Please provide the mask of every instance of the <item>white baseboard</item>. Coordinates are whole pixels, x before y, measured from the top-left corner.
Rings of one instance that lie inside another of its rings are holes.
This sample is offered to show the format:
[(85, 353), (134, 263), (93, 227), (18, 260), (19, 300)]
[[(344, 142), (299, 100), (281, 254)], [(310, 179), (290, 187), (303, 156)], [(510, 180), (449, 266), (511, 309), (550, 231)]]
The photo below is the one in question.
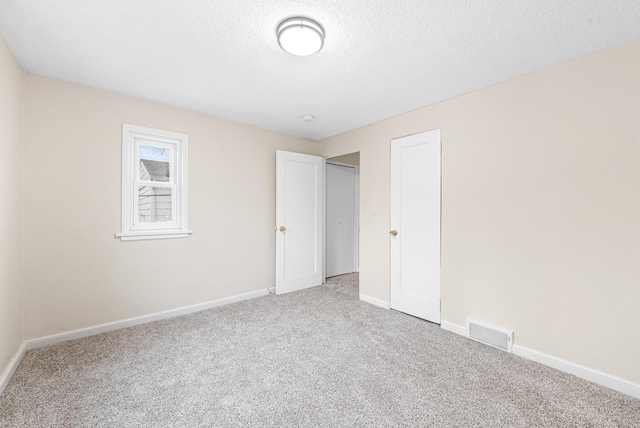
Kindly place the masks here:
[(9, 382), (11, 378), (15, 372), (23, 356), (26, 351), (26, 344), (23, 342), (14, 356), (10, 361), (8, 365), (0, 376), (0, 396), (1, 396)]
[(639, 385), (580, 365), (515, 344), (513, 346), (513, 353), (522, 357), (579, 377), (592, 382), (615, 390), (631, 396), (640, 399), (640, 385)]
[(465, 337), (468, 337), (467, 328), (444, 320), (441, 320), (441, 328), (444, 330), (452, 332)]
[(360, 300), (364, 301), (364, 302), (386, 309), (390, 309), (390, 303), (386, 301), (371, 297), (360, 293), (359, 296)]
[(178, 308), (156, 313), (127, 319), (57, 334), (27, 340), (24, 342), (27, 350), (33, 349), (66, 341), (90, 336), (102, 333), (134, 326), (151, 322), (175, 317), (205, 310), (237, 302), (267, 295), (274, 292), (275, 288), (269, 288), (197, 304)]
[[(573, 363), (568, 361), (521, 346), (513, 344), (512, 352), (516, 355), (579, 377), (592, 382), (640, 399), (640, 385)], [(466, 337), (468, 336), (466, 328), (446, 321), (441, 321), (441, 328)]]

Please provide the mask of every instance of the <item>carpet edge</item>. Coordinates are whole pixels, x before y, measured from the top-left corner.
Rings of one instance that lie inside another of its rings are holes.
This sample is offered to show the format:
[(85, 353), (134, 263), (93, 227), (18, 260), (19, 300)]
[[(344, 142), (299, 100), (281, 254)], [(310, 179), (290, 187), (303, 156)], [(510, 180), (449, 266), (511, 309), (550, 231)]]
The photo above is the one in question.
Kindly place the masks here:
[(27, 349), (26, 343), (23, 341), (19, 346), (17, 351), (11, 360), (10, 360), (8, 365), (0, 376), (0, 396), (2, 395), (6, 387), (9, 383), (12, 377), (19, 365)]
[(635, 398), (640, 399), (640, 385), (634, 383), (575, 363), (568, 361), (519, 345), (513, 344), (513, 351), (514, 354), (576, 376), (599, 385), (607, 387)]
[(390, 309), (390, 302), (379, 299), (360, 293), (358, 298), (362, 301), (384, 309)]
[[(590, 368), (537, 351), (520, 345), (514, 344), (512, 348), (512, 353), (521, 357), (581, 378), (594, 383), (617, 391), (635, 398), (640, 399), (640, 385)], [(462, 336), (468, 338), (467, 328), (443, 320), (441, 324), (442, 329)]]
[(449, 331), (462, 336), (464, 337), (468, 337), (468, 335), (467, 328), (458, 325), (444, 320), (441, 320), (441, 328), (444, 330)]

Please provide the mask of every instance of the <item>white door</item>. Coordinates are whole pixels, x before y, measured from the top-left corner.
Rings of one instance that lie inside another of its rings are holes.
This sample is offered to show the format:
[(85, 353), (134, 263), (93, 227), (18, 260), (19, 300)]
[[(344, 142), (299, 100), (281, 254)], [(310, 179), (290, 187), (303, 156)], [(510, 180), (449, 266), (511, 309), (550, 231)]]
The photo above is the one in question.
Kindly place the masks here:
[(276, 293), (280, 294), (312, 287), (322, 284), (322, 265), (323, 209), (322, 201), (323, 181), (322, 171), (323, 159), (320, 157), (277, 150), (276, 156)]
[(326, 163), (326, 276), (330, 277), (355, 272), (356, 266), (356, 167)]
[(441, 175), (441, 130), (435, 130), (392, 140), (391, 145), (391, 292), (390, 304), (391, 308), (440, 324), (440, 251)]

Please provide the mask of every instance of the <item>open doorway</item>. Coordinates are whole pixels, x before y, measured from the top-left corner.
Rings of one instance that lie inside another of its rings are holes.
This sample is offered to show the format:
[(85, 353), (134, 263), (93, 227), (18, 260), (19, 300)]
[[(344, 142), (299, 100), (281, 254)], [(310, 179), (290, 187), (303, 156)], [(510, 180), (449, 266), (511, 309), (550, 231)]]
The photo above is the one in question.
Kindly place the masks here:
[(326, 159), (326, 229), (325, 258), (326, 286), (333, 290), (358, 298), (359, 294), (359, 185), (360, 152), (353, 152), (348, 154), (332, 157)]

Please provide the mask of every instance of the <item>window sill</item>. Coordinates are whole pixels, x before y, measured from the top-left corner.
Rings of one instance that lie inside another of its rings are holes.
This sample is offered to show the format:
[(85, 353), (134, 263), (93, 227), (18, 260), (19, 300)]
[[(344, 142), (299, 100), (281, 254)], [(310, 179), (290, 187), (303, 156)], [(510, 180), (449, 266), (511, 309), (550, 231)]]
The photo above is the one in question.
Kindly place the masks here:
[(159, 239), (165, 239), (186, 238), (194, 232), (191, 230), (182, 231), (172, 230), (166, 231), (146, 231), (126, 232), (118, 233), (114, 236), (121, 239), (119, 240), (123, 241), (146, 240)]

